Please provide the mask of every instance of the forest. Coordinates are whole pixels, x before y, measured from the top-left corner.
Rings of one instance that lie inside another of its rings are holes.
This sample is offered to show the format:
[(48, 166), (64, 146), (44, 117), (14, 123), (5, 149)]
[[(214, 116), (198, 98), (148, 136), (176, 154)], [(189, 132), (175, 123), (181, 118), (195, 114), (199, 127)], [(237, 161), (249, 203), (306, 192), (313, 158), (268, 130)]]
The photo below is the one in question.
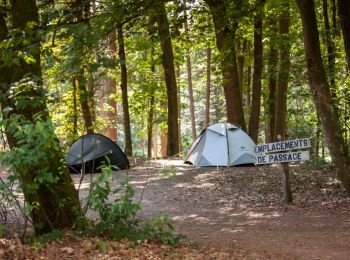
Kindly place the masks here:
[[(224, 121), (239, 126), (257, 144), (304, 138), (311, 138), (311, 159), (307, 166), (333, 168), (334, 177), (345, 197), (350, 195), (350, 1), (344, 0), (98, 0), (0, 0), (0, 113), (1, 143), (0, 160), (9, 178), (1, 177), (0, 194), (19, 209), (25, 220), (25, 229), (31, 225), (35, 238), (67, 229), (85, 230), (89, 234), (116, 239), (124, 238), (140, 240), (146, 239), (160, 241), (166, 244), (176, 244), (178, 239), (168, 218), (160, 218), (140, 228), (134, 219), (141, 207), (132, 198), (135, 192), (128, 181), (122, 179), (118, 192), (111, 187), (113, 167), (104, 167), (96, 182), (91, 182), (89, 201), (84, 204), (77, 190), (78, 177), (71, 177), (66, 162), (66, 153), (73, 142), (85, 134), (100, 134), (108, 137), (119, 145), (131, 161), (184, 160), (191, 145), (207, 126)], [(87, 207), (97, 212), (102, 220), (95, 226), (85, 215)], [(112, 193), (118, 197), (113, 203), (108, 202)], [(21, 203), (18, 199), (18, 193), (24, 194)], [(173, 165), (165, 170), (172, 173)], [(7, 207), (4, 202), (0, 211)], [(11, 190), (15, 185), (17, 194)]]

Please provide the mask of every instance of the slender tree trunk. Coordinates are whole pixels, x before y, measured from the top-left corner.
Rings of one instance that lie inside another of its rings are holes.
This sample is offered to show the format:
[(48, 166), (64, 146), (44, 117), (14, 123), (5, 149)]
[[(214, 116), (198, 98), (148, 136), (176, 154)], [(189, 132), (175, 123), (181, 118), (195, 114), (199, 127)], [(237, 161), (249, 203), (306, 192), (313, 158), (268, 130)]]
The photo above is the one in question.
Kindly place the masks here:
[(244, 131), (246, 128), (242, 103), (242, 99), (239, 84), (239, 82), (234, 44), (235, 35), (238, 25), (237, 23), (233, 24), (229, 27), (228, 23), (225, 3), (223, 1), (205, 0), (209, 7), (213, 18), (216, 37), (216, 44), (218, 49), (222, 55), (221, 63), (221, 67), (223, 75), (223, 85), (226, 103), (227, 121), (241, 126)]
[(247, 94), (246, 101), (246, 107), (248, 108), (247, 110), (249, 111), (249, 108), (251, 105), (250, 106), (251, 102), (251, 81), (252, 67), (249, 65), (247, 68), (247, 83), (246, 96)]
[[(181, 93), (180, 84), (181, 83), (177, 84), (177, 88), (178, 110), (178, 129), (179, 147), (179, 153), (183, 152), (182, 151), (181, 131), (181, 95)], [(176, 76), (177, 82), (180, 82), (180, 77), (181, 73), (180, 68), (180, 64), (179, 62), (175, 62), (176, 70)]]
[(279, 23), (279, 32), (281, 40), (279, 45), (280, 47), (280, 62), (278, 72), (276, 103), (275, 134), (275, 140), (286, 140), (287, 121), (286, 123), (287, 107), (287, 101), (288, 83), (290, 63), (290, 45), (288, 36), (289, 36), (290, 13), (288, 4), (286, 4), (282, 13)]
[(260, 13), (255, 17), (254, 24), (254, 63), (253, 84), (252, 88), (253, 90), (252, 95), (252, 99), (251, 112), (249, 122), (249, 134), (256, 143), (258, 140), (260, 117), (261, 92), (261, 87), (262, 65), (263, 48), (262, 41), (262, 13)]
[(239, 53), (239, 54), (237, 58), (237, 67), (239, 83), (240, 87), (241, 97), (243, 100), (244, 84), (244, 68), (245, 58), (244, 53), (246, 50), (247, 41), (245, 40), (243, 41), (243, 45), (241, 48), (241, 41), (239, 40), (238, 39), (236, 45), (236, 49)]
[[(116, 125), (117, 109), (116, 99), (117, 87), (117, 83), (115, 78), (112, 77), (108, 78), (107, 77), (105, 90), (106, 102), (109, 105), (107, 115), (108, 120), (112, 125), (110, 126), (105, 130), (106, 136), (113, 140), (117, 140), (117, 129)], [(116, 41), (116, 32), (117, 31), (113, 30), (108, 37), (108, 43), (110, 54), (111, 59), (115, 62), (116, 60), (116, 54), (117, 50)]]
[(161, 158), (166, 158), (167, 156), (168, 139), (168, 136), (167, 129), (161, 129), (160, 136), (161, 134), (160, 138), (161, 144)]
[(119, 55), (121, 71), (121, 82), (122, 100), (123, 112), (124, 122), (125, 144), (125, 151), (126, 155), (131, 156), (132, 156), (132, 141), (131, 136), (130, 117), (129, 113), (128, 94), (127, 87), (128, 89), (127, 76), (126, 57), (125, 52), (124, 41), (123, 30), (122, 26), (118, 26), (117, 28), (119, 51)]
[[(35, 114), (41, 113), (41, 119), (46, 122), (51, 121), (46, 106), (46, 100), (42, 86), (40, 60), (40, 38), (35, 32), (39, 27), (39, 22), (38, 9), (34, 0), (11, 0), (11, 15), (6, 13), (2, 10), (0, 13), (0, 40), (1, 42), (8, 38), (8, 32), (5, 20), (5, 15), (10, 17), (13, 29), (23, 31), (29, 22), (35, 22), (36, 26), (32, 29), (34, 33), (24, 41), (15, 46), (20, 51), (25, 51), (35, 59), (35, 63), (27, 64), (21, 57), (17, 57), (20, 61), (19, 65), (14, 64), (9, 66), (2, 64), (2, 60), (0, 57), (0, 89), (3, 94), (0, 99), (3, 119), (7, 120), (12, 115), (18, 115), (23, 117), (27, 122), (31, 122), (34, 129), (36, 124)], [(28, 162), (26, 169), (14, 169), (21, 183), (25, 199), (25, 201), (34, 207), (30, 214), (33, 221), (33, 226), (36, 234), (41, 234), (49, 232), (55, 229), (62, 229), (71, 227), (74, 224), (81, 212), (78, 196), (67, 168), (63, 162), (64, 161), (63, 152), (59, 149), (47, 149), (45, 156), (36, 162)], [(8, 96), (10, 86), (15, 84), (24, 78), (29, 78), (40, 86), (29, 90), (30, 84), (25, 92), (19, 92), (12, 96)], [(19, 148), (24, 144), (18, 142), (17, 137), (9, 128), (5, 128), (6, 134), (9, 141), (10, 149)], [(40, 183), (36, 179), (42, 176), (42, 171), (58, 179), (57, 181)], [(59, 146), (59, 142), (53, 131), (53, 126), (45, 129), (47, 134), (52, 136), (52, 144)], [(27, 105), (24, 107), (17, 105), (17, 101), (27, 99)], [(12, 108), (10, 114), (5, 111), (8, 106)], [(18, 127), (18, 122), (12, 127)], [(11, 127), (11, 118), (9, 122)]]
[[(79, 94), (79, 100), (83, 117), (86, 133), (90, 134), (94, 132), (93, 125), (93, 118), (89, 104), (90, 96), (93, 94), (88, 91), (88, 82), (85, 77), (85, 70), (83, 65), (76, 76), (78, 84)], [(74, 8), (76, 11), (76, 17), (78, 21), (82, 23), (86, 23), (86, 19), (88, 18), (89, 12), (89, 3), (83, 3), (82, 0), (75, 0), (74, 4)], [(80, 40), (77, 36), (73, 35), (75, 40)]]
[(346, 54), (347, 63), (348, 67), (348, 71), (350, 74), (350, 1), (348, 0), (339, 0), (337, 1), (338, 5), (338, 15), (340, 20), (343, 37), (344, 42), (344, 46)]
[(158, 30), (160, 42), (162, 53), (162, 59), (164, 71), (165, 81), (167, 90), (168, 108), (168, 129), (167, 152), (167, 156), (173, 156), (179, 154), (179, 144), (178, 121), (178, 109), (177, 88), (174, 65), (174, 60), (173, 49), (169, 29), (169, 25), (164, 1), (159, 1), (154, 4), (157, 5)]
[[(288, 36), (289, 32), (290, 16), (289, 4), (287, 2), (283, 8), (282, 14), (279, 21), (279, 29), (280, 41), (279, 48), (280, 60), (278, 72), (276, 95), (276, 106), (275, 119), (274, 140), (283, 141), (287, 139), (287, 126), (286, 122), (287, 108), (287, 94), (288, 82), (290, 63), (290, 45)], [(281, 170), (282, 180), (284, 191), (285, 203), (292, 203), (292, 194), (290, 184), (290, 172), (288, 163), (281, 163), (282, 172)]]
[(158, 133), (157, 129), (158, 129), (157, 125), (155, 123), (153, 133), (153, 138), (152, 142), (153, 146), (153, 156), (154, 160), (157, 160), (158, 156)]
[(278, 56), (275, 40), (274, 40), (277, 36), (277, 24), (275, 20), (270, 20), (271, 35), (270, 38), (270, 47), (268, 61), (269, 86), (268, 107), (268, 128), (267, 141), (270, 142), (276, 141), (274, 140), (275, 134), (274, 135), (275, 124), (276, 101), (277, 68)]
[(335, 51), (334, 42), (332, 38), (333, 33), (331, 28), (330, 26), (328, 14), (328, 0), (323, 0), (323, 12), (324, 22), (326, 41), (327, 50), (328, 64), (328, 68), (332, 97), (336, 99), (335, 84)]
[(93, 125), (93, 121), (89, 105), (89, 97), (87, 96), (91, 95), (87, 89), (86, 82), (86, 80), (84, 76), (84, 71), (83, 69), (78, 73), (77, 77), (79, 93), (79, 99), (83, 117), (86, 131), (89, 134), (94, 133)]
[(77, 91), (76, 80), (74, 77), (72, 81), (73, 89), (73, 135), (76, 137), (78, 133), (78, 117), (77, 100)]
[(325, 141), (330, 152), (332, 160), (336, 167), (337, 173), (339, 178), (350, 196), (350, 158), (344, 151), (344, 141), (341, 134), (339, 115), (337, 108), (333, 103), (331, 96), (330, 88), (328, 84), (321, 56), (319, 37), (314, 2), (313, 0), (297, 0), (302, 22), (304, 38), (304, 43), (308, 72), (309, 84), (320, 119), (322, 124)]
[(155, 99), (154, 94), (150, 97), (149, 107), (150, 105), (149, 112), (147, 123), (147, 145), (147, 156), (148, 160), (151, 160), (152, 158), (152, 146), (153, 126), (154, 108)]
[[(148, 160), (151, 160), (152, 158), (152, 145), (153, 129), (154, 111), (155, 97), (154, 92), (152, 89), (151, 96), (149, 102), (149, 113), (147, 123), (147, 139), (148, 137), (147, 144), (147, 156)], [(153, 61), (153, 59), (151, 65), (151, 71), (153, 75), (155, 72), (155, 65)], [(153, 58), (154, 53), (153, 49), (152, 50), (151, 55)]]
[[(195, 113), (194, 98), (193, 94), (192, 75), (192, 67), (191, 62), (190, 51), (188, 47), (186, 50), (186, 59), (187, 75), (188, 87), (189, 95), (190, 115), (191, 121), (192, 139), (195, 140), (196, 138), (196, 130)], [(185, 25), (184, 23), (186, 37), (190, 38), (189, 35), (188, 24), (188, 20), (186, 6), (186, 0), (184, 0), (184, 13)]]
[(211, 49), (209, 46), (206, 50), (207, 57), (206, 68), (206, 95), (205, 114), (205, 127), (207, 127), (210, 123), (210, 104), (211, 86)]

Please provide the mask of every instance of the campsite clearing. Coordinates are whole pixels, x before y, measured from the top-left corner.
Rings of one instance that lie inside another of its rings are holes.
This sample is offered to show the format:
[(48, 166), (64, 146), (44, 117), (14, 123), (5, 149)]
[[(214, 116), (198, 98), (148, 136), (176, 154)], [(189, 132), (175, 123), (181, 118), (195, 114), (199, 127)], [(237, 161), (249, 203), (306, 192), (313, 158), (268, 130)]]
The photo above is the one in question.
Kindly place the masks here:
[[(277, 165), (268, 166), (224, 168), (194, 168), (183, 164), (179, 161), (162, 161), (146, 166), (138, 166), (128, 171), (133, 178), (132, 183), (137, 190), (137, 196), (140, 197), (144, 188), (142, 203), (143, 210), (142, 215), (148, 217), (164, 212), (168, 214), (175, 222), (175, 230), (187, 236), (184, 242), (201, 249), (229, 253), (231, 258), (235, 254), (239, 259), (243, 256), (252, 259), (347, 259), (350, 254), (350, 200), (337, 182), (332, 168), (318, 168), (308, 163), (297, 164), (291, 165), (291, 182), (294, 198), (294, 203), (288, 206), (284, 204), (280, 181), (280, 172)], [(120, 171), (115, 174), (126, 174), (127, 171)], [(169, 174), (176, 171), (175, 175)]]

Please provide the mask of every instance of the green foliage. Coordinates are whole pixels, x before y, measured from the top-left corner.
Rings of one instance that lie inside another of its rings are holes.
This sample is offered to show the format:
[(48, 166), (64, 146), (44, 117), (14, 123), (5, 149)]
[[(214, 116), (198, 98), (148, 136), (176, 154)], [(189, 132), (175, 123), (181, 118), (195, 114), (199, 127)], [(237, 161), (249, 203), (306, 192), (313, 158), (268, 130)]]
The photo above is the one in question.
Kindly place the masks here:
[(58, 230), (53, 230), (52, 232), (42, 235), (36, 238), (33, 244), (33, 245), (40, 246), (38, 245), (43, 245), (49, 242), (59, 240), (63, 238), (64, 237), (64, 233), (62, 231)]
[(87, 198), (88, 204), (91, 208), (99, 213), (99, 220), (92, 228), (85, 233), (92, 235), (96, 235), (106, 237), (117, 240), (126, 238), (136, 242), (140, 242), (146, 239), (154, 240), (173, 245), (180, 241), (181, 236), (175, 234), (171, 221), (164, 216), (153, 219), (143, 225), (136, 215), (141, 209), (140, 203), (133, 201), (135, 191), (129, 184), (130, 179), (127, 177), (121, 179), (117, 188), (112, 187), (116, 180), (113, 179), (113, 167), (107, 166), (102, 168), (102, 172), (96, 181), (92, 183), (91, 192)]
[(0, 238), (4, 236), (5, 232), (5, 228), (3, 224), (0, 224)]
[(174, 245), (178, 244), (183, 237), (183, 236), (178, 234), (174, 234), (174, 228), (171, 220), (165, 215), (161, 215), (160, 217), (154, 218), (149, 222), (144, 225), (142, 232), (143, 237), (148, 239), (166, 244), (170, 245)]

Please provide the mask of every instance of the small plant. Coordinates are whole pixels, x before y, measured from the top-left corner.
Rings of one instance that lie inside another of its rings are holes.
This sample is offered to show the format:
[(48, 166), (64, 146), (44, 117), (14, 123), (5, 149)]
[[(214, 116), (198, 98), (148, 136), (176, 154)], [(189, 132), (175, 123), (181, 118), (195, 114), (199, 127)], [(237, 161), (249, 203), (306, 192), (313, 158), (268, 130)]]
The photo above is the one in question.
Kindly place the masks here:
[(154, 218), (149, 222), (145, 224), (142, 231), (144, 237), (153, 241), (160, 242), (169, 245), (174, 245), (178, 244), (183, 237), (181, 234), (175, 234), (174, 232), (174, 228), (171, 219), (170, 219), (165, 215), (163, 214), (158, 217)]
[(89, 207), (99, 213), (99, 220), (88, 232), (88, 234), (101, 236), (117, 240), (125, 238), (129, 239), (135, 242), (141, 242), (147, 239), (167, 244), (174, 245), (180, 241), (182, 236), (175, 234), (171, 220), (163, 215), (158, 218), (154, 218), (150, 221), (143, 224), (136, 216), (141, 208), (140, 203), (133, 200), (135, 193), (134, 189), (129, 184), (130, 178), (127, 176), (120, 180), (117, 188), (113, 189), (111, 184), (116, 180), (113, 180), (113, 167), (109, 166), (104, 166), (101, 173), (96, 181), (92, 183), (91, 192), (87, 198)]
[(332, 165), (332, 164), (326, 161), (325, 158), (319, 157), (317, 157), (313, 159), (313, 162), (316, 167), (322, 168), (327, 167), (331, 167)]

